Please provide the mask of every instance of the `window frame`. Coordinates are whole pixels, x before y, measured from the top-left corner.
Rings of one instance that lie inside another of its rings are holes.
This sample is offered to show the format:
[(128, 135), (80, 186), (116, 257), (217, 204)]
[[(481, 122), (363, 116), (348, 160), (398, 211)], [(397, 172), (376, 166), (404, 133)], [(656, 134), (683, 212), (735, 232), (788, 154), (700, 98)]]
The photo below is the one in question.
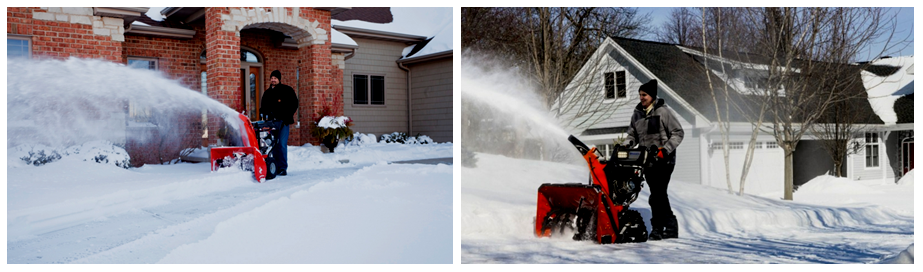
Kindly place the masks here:
[[(605, 72), (603, 74), (603, 94), (604, 100), (609, 101), (627, 98), (627, 85), (628, 87), (627, 72), (624, 70), (615, 70), (617, 71)], [(610, 74), (612, 83), (609, 84)], [(610, 98), (610, 88), (612, 96)]]
[(878, 132), (866, 132), (864, 136), (865, 145), (864, 152), (865, 164), (864, 162), (865, 169), (877, 169), (881, 167), (881, 154), (880, 150), (881, 142)]
[[(27, 42), (27, 52), (28, 54), (27, 59), (32, 59), (33, 56), (32, 51), (33, 51), (32, 44), (33, 46), (32, 36), (27, 35), (11, 34), (7, 34), (7, 36), (8, 40), (12, 39), (13, 40), (22, 40)], [(7, 54), (7, 58), (9, 58), (9, 51)]]
[[(387, 78), (385, 74), (371, 73), (353, 73), (351, 82), (353, 91), (352, 94), (352, 105), (356, 106), (369, 107), (385, 107), (387, 104), (386, 99), (387, 85), (386, 87)], [(355, 83), (356, 81), (356, 76), (366, 76), (366, 103), (356, 103), (356, 97), (357, 87)], [(382, 85), (381, 94), (382, 97), (381, 104), (372, 104), (372, 77), (381, 77), (382, 81)]]
[(149, 69), (147, 70), (159, 71), (160, 66), (159, 65), (159, 59), (157, 58), (152, 57), (132, 56), (128, 56), (126, 59), (126, 66), (127, 66), (131, 67), (129, 62), (133, 60), (150, 61), (154, 64), (154, 68), (153, 69)]
[[(132, 101), (129, 100), (127, 110), (127, 121), (131, 121), (137, 123), (143, 124), (144, 123), (153, 123), (153, 110), (149, 107), (134, 107)], [(133, 67), (128, 63), (133, 60), (150, 61), (152, 62), (154, 66), (153, 69), (149, 67), (143, 69), (154, 71), (159, 73), (159, 59), (154, 57), (132, 56), (127, 56), (125, 65), (130, 68)], [(146, 111), (147, 115), (145, 119), (138, 118), (136, 112), (139, 111)], [(143, 68), (137, 67), (132, 69), (141, 69)]]

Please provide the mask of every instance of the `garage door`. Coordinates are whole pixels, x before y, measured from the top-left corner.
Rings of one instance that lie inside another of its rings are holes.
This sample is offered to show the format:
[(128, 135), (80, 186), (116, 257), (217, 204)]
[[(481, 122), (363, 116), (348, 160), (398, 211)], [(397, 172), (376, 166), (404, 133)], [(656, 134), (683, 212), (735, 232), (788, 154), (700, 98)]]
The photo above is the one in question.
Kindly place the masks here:
[[(762, 141), (756, 143), (753, 160), (744, 187), (747, 194), (772, 196), (776, 193), (782, 193), (784, 186), (784, 167), (783, 152), (774, 141)], [(709, 176), (707, 184), (722, 189), (727, 189), (727, 185), (722, 147), (720, 141), (711, 145), (709, 149)], [(731, 183), (734, 192), (739, 191), (740, 178), (747, 146), (743, 140), (736, 142), (729, 142), (729, 160)]]

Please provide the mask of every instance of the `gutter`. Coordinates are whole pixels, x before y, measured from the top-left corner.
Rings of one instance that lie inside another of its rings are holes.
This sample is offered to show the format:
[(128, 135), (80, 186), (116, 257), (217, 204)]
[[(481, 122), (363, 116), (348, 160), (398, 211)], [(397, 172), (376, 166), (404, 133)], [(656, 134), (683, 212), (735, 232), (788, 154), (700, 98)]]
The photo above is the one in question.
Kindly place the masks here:
[(450, 49), (445, 51), (429, 54), (421, 56), (416, 56), (409, 58), (397, 60), (399, 64), (403, 63), (404, 64), (410, 64), (422, 62), (432, 60), (450, 57), (453, 55), (453, 51), (454, 50)]
[(407, 102), (408, 118), (408, 136), (413, 136), (413, 130), (412, 121), (413, 123), (412, 114), (412, 93), (411, 72), (409, 68), (403, 65), (405, 64), (398, 59), (397, 64), (400, 69), (407, 72), (407, 79), (406, 77), (407, 85), (407, 98), (408, 104)]
[(429, 37), (422, 36), (376, 30), (373, 30), (361, 28), (338, 25), (333, 25), (332, 28), (351, 37), (355, 37), (393, 41), (409, 43), (417, 43), (425, 40)]
[(196, 32), (195, 30), (172, 28), (153, 26), (131, 25), (125, 31), (126, 34), (151, 35), (158, 36), (162, 36), (174, 38), (189, 39), (193, 38)]

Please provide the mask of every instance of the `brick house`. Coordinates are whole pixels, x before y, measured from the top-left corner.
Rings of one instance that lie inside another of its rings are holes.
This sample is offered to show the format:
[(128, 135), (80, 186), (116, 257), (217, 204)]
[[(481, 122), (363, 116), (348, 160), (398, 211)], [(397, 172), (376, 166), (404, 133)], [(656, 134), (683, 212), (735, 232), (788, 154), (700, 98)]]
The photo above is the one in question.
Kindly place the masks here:
[[(8, 48), (16, 48), (7, 54), (40, 59), (44, 58), (65, 59), (70, 57), (102, 59), (132, 66), (157, 70), (192, 90), (199, 91), (239, 112), (245, 112), (254, 120), (258, 119), (260, 97), (269, 84), (269, 74), (274, 70), (282, 71), (282, 83), (294, 87), (300, 100), (295, 119), (299, 124), (292, 127), (289, 145), (317, 144), (319, 140), (310, 136), (311, 125), (323, 107), (330, 106), (338, 115), (344, 112), (344, 84), (349, 58), (361, 55), (361, 46), (333, 43), (331, 19), (341, 13), (363, 16), (362, 7), (349, 14), (350, 8), (272, 7), (172, 7), (161, 10), (163, 21), (155, 21), (145, 15), (149, 8), (66, 7), (62, 8), (7, 7)], [(132, 117), (144, 119), (144, 110), (131, 110)], [(208, 124), (209, 131), (217, 131), (218, 123), (211, 120)], [(369, 122), (358, 116), (353, 118), (358, 125)], [(214, 133), (208, 133), (212, 145), (216, 142)], [(403, 57), (397, 54), (391, 62)], [(448, 106), (451, 121), (451, 101)]]

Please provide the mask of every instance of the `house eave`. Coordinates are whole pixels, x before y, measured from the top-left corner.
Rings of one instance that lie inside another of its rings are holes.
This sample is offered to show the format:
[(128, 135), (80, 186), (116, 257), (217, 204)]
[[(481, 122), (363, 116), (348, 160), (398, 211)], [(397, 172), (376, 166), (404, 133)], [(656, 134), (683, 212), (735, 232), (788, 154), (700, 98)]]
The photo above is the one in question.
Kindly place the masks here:
[(331, 16), (333, 16), (343, 12), (347, 11), (351, 9), (351, 7), (315, 7), (315, 9), (322, 10), (330, 11), (331, 12)]
[(451, 58), (453, 55), (453, 50), (450, 49), (445, 51), (429, 54), (421, 56), (414, 56), (410, 58), (397, 60), (397, 63), (407, 64), (411, 64), (423, 62), (433, 60), (445, 58)]
[(182, 29), (151, 26), (132, 25), (124, 32), (127, 34), (144, 35), (159, 36), (184, 39), (189, 39), (193, 38), (196, 32), (195, 30)]
[(334, 25), (332, 28), (348, 36), (355, 38), (363, 38), (410, 43), (415, 43), (425, 41), (428, 37), (422, 36), (412, 35), (399, 33), (351, 27), (338, 25)]

